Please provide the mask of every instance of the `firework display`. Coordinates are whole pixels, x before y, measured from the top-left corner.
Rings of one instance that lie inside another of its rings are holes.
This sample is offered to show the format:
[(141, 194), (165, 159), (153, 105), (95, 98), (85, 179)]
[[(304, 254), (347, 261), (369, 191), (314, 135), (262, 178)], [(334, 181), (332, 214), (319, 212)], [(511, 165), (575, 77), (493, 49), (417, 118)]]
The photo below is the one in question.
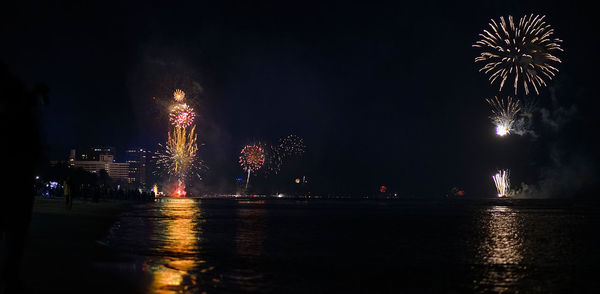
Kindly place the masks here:
[(194, 121), (195, 117), (195, 113), (191, 107), (184, 103), (180, 103), (172, 106), (169, 116), (170, 121), (173, 126), (177, 128), (186, 128), (192, 125)]
[(508, 170), (502, 170), (492, 176), (492, 178), (495, 184), (497, 192), (498, 197), (506, 197), (510, 196), (510, 185), (509, 174)]
[(196, 127), (194, 124), (195, 114), (192, 108), (182, 102), (185, 97), (185, 93), (178, 89), (173, 92), (173, 97), (176, 102), (170, 108), (169, 118), (173, 129), (168, 132), (168, 138), (165, 145), (159, 144), (162, 150), (157, 153), (157, 165), (161, 171), (177, 179), (177, 186), (173, 195), (180, 196), (185, 196), (185, 180), (193, 175), (197, 175), (197, 171), (200, 167), (200, 163), (197, 159), (198, 146), (197, 141), (197, 136), (195, 132)]
[(254, 144), (256, 145), (247, 145), (242, 149), (239, 161), (240, 164), (245, 171), (250, 170), (257, 170), (261, 168), (265, 161), (265, 155), (264, 150), (261, 146)]
[(275, 174), (275, 175), (279, 173), (284, 162), (285, 157), (278, 145), (268, 145), (265, 149), (265, 161), (264, 168), (268, 174)]
[(266, 159), (265, 168), (267, 172), (275, 175), (279, 173), (283, 165), (290, 159), (301, 155), (305, 152), (306, 148), (304, 144), (303, 139), (296, 135), (292, 134), (278, 140), (278, 144), (274, 145), (269, 145), (266, 149)]
[(485, 99), (491, 107), (492, 105), (492, 115), (490, 117), (493, 123), (496, 127), (496, 134), (499, 136), (504, 136), (510, 134), (513, 129), (517, 115), (520, 110), (520, 104), (518, 100), (513, 100), (510, 96), (505, 100), (500, 100), (497, 96), (493, 99)]
[(246, 189), (248, 186), (249, 180), (251, 172), (260, 169), (264, 165), (265, 161), (265, 153), (264, 148), (256, 144), (251, 145), (247, 145), (242, 149), (240, 153), (239, 162), (243, 170), (248, 173), (246, 184)]
[(519, 23), (515, 23), (512, 16), (508, 16), (508, 21), (502, 16), (499, 21), (492, 19), (489, 30), (485, 30), (478, 36), (482, 37), (472, 47), (482, 48), (483, 52), (475, 58), (475, 62), (484, 62), (483, 66), (479, 71), (489, 75), (489, 80), (492, 85), (499, 80), (499, 88), (501, 91), (506, 82), (513, 84), (515, 96), (518, 92), (518, 88), (522, 87), (527, 95), (531, 85), (539, 95), (539, 88), (546, 85), (546, 80), (551, 80), (559, 71), (555, 64), (562, 62), (554, 53), (563, 50), (560, 45), (563, 41), (553, 37), (555, 31), (544, 20), (545, 16), (532, 15), (520, 17)]
[(182, 90), (178, 89), (176, 89), (173, 94), (175, 101), (180, 102), (185, 98), (185, 94)]
[[(547, 86), (547, 82), (553, 79), (559, 72), (558, 65), (563, 61), (556, 55), (563, 51), (561, 47), (562, 40), (554, 36), (554, 29), (545, 22), (545, 16), (531, 14), (523, 16), (517, 21), (511, 16), (506, 17), (502, 16), (498, 20), (491, 19), (489, 27), (479, 34), (479, 39), (472, 46), (481, 50), (480, 54), (475, 58), (475, 62), (483, 65), (479, 70), (487, 76), (491, 85), (497, 85), (500, 93), (505, 85), (512, 86), (516, 95), (523, 92), (526, 96), (532, 91), (539, 95), (542, 88)], [(514, 133), (520, 135), (529, 134), (536, 137), (535, 132), (530, 129), (536, 100), (524, 98), (524, 103), (510, 97), (503, 99), (494, 96), (494, 99), (485, 99), (492, 108), (491, 119), (496, 128), (496, 134), (501, 137)], [(493, 176), (499, 197), (509, 197), (509, 187), (508, 171), (503, 170)]]
[(265, 156), (266, 156), (264, 168), (267, 174), (272, 174), (277, 175), (281, 170), (282, 166), (292, 158), (300, 156), (305, 153), (306, 149), (303, 139), (296, 135), (292, 134), (278, 140), (278, 144), (274, 145), (267, 145), (265, 148)]
[(188, 133), (184, 128), (176, 128), (171, 132), (168, 133), (168, 139), (164, 149), (165, 152), (160, 154), (157, 163), (161, 166), (167, 167), (166, 170), (169, 175), (178, 176), (178, 178), (184, 178), (191, 169), (194, 164), (198, 148), (196, 143), (195, 126), (193, 126)]
[(304, 144), (303, 139), (293, 134), (279, 140), (278, 148), (284, 156), (300, 155), (304, 153), (306, 148)]

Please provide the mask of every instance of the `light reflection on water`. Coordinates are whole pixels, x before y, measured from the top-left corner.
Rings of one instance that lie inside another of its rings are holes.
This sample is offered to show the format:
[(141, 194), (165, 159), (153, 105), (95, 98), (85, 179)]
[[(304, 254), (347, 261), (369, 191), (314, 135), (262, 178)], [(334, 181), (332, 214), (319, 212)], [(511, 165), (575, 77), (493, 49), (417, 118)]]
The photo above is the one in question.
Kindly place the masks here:
[(239, 223), (236, 234), (235, 241), (238, 256), (252, 258), (257, 258), (261, 256), (264, 248), (265, 232), (266, 229), (265, 208), (239, 208), (237, 211), (237, 215), (239, 219)]
[(251, 204), (248, 207), (247, 204), (238, 207), (236, 210), (237, 218), (237, 223), (234, 240), (237, 265), (230, 269), (226, 276), (227, 282), (232, 289), (251, 292), (264, 292), (267, 286), (267, 282), (263, 272), (260, 269), (260, 260), (263, 255), (267, 224), (265, 208)]
[(522, 228), (518, 218), (518, 213), (509, 207), (503, 206), (494, 206), (487, 209), (481, 218), (481, 226), (484, 233), (484, 237), (479, 245), (477, 252), (479, 262), (485, 265), (481, 280), (477, 281), (481, 288), (495, 292), (505, 292), (510, 290), (511, 286), (517, 284), (523, 277), (523, 239)]
[[(264, 273), (261, 269), (261, 258), (263, 257), (267, 223), (266, 211), (261, 202), (238, 203), (233, 206), (212, 207), (212, 226), (211, 243), (214, 247), (206, 248), (209, 244), (203, 226), (207, 226), (208, 214), (202, 210), (201, 200), (190, 198), (163, 198), (150, 205), (142, 207), (122, 216), (106, 238), (112, 247), (132, 256), (135, 260), (134, 273), (138, 267), (141, 273), (139, 280), (144, 292), (153, 293), (198, 293), (218, 291), (233, 291), (254, 292), (264, 290), (267, 284)], [(217, 255), (220, 264), (212, 263)], [(224, 217), (219, 213), (226, 213)]]
[[(572, 270), (585, 259), (593, 263), (600, 239), (587, 232), (598, 227), (593, 219), (557, 209), (543, 209), (522, 205), (453, 205), (432, 203), (332, 202), (275, 202), (212, 200), (182, 199), (168, 199), (142, 206), (122, 216), (109, 235), (108, 243), (124, 255), (123, 262), (135, 262), (132, 272), (143, 293), (229, 293), (233, 292), (312, 293), (326, 289), (338, 292), (422, 293), (449, 288), (454, 293), (489, 292), (567, 292), (575, 280), (589, 284), (588, 277)], [(586, 240), (593, 245), (585, 247), (580, 244)]]
[(188, 291), (198, 286), (197, 272), (204, 273), (213, 269), (212, 267), (207, 267), (204, 260), (199, 256), (201, 253), (202, 229), (198, 220), (202, 217), (199, 203), (193, 199), (181, 198), (166, 199), (160, 204), (158, 221), (152, 230), (152, 236), (158, 236), (157, 240), (161, 240), (157, 250), (163, 254), (147, 257), (143, 268), (152, 275), (152, 282), (149, 287), (150, 292), (159, 293), (175, 293)]
[[(163, 200), (158, 207), (159, 217), (152, 221), (158, 220), (157, 225), (153, 227), (152, 234), (156, 240), (160, 240), (157, 250), (163, 254), (147, 257), (144, 269), (152, 275), (152, 282), (149, 288), (150, 292), (159, 293), (165, 293), (196, 292), (217, 286), (221, 283), (221, 276), (217, 277), (210, 274), (215, 268), (206, 264), (201, 246), (204, 242), (201, 221), (205, 218), (202, 214), (200, 203), (196, 200), (187, 198), (172, 198)], [(234, 240), (237, 264), (224, 274), (229, 289), (254, 292), (263, 290), (266, 282), (262, 272), (258, 270), (259, 260), (263, 253), (266, 230), (266, 212), (264, 208), (251, 203), (239, 206), (236, 210), (237, 218)]]

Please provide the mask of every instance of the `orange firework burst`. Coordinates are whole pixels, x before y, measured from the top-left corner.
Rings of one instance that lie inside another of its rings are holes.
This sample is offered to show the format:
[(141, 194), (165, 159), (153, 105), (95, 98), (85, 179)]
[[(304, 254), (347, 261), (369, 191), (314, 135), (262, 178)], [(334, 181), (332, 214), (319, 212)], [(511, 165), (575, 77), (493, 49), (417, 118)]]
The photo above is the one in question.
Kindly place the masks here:
[(180, 89), (176, 89), (173, 94), (175, 100), (178, 102), (182, 101), (185, 97), (185, 93), (181, 90)]

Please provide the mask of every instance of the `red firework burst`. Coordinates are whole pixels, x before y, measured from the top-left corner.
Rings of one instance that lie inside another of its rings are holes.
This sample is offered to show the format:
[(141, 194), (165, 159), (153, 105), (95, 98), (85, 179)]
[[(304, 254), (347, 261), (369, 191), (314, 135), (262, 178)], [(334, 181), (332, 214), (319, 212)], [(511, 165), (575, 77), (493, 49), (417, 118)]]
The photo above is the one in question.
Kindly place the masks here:
[(265, 159), (265, 152), (263, 148), (257, 145), (246, 145), (241, 151), (241, 156), (240, 154), (239, 162), (242, 168), (246, 171), (254, 171), (260, 169), (264, 165)]

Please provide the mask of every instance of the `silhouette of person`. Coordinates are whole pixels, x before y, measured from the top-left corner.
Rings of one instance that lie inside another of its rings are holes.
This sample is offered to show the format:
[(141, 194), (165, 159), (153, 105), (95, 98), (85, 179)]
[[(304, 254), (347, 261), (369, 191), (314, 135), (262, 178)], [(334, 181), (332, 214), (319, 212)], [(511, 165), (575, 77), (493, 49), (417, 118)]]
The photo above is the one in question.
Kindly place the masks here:
[(43, 161), (42, 143), (39, 126), (39, 106), (48, 102), (48, 87), (43, 85), (37, 85), (30, 90), (25, 85), (22, 80), (12, 73), (7, 65), (0, 61), (0, 116), (3, 140), (2, 146), (9, 172), (2, 181), (7, 184), (0, 195), (0, 293), (7, 293), (22, 292), (22, 287), (19, 282), (20, 265), (32, 212), (33, 201), (35, 193), (35, 173)]
[(68, 178), (64, 181), (64, 191), (65, 203), (65, 207), (67, 210), (71, 210), (72, 206), (73, 195), (72, 192), (72, 182), (70, 177), (66, 177)]

